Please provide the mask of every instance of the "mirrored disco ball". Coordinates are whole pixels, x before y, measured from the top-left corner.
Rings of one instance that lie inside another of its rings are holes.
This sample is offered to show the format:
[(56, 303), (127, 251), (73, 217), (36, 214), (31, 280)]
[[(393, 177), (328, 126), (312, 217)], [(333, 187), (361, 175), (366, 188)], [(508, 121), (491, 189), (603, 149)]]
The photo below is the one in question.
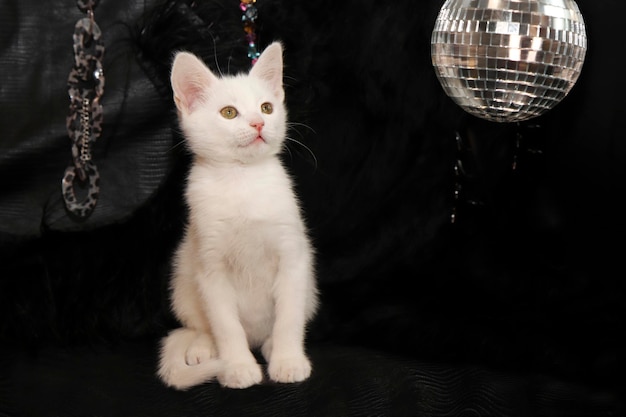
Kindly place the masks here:
[(584, 20), (574, 0), (446, 0), (439, 13), (431, 38), (431, 58), (438, 78), (445, 91), (458, 105), (471, 114), (494, 122), (518, 122), (541, 115), (555, 106), (570, 92), (581, 72), (587, 48), (587, 40)]

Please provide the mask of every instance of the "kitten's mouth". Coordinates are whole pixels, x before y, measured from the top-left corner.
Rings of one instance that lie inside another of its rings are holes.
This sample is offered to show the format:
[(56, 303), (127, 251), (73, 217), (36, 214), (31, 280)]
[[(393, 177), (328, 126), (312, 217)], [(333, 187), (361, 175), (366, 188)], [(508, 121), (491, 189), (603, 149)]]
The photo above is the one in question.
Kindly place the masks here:
[(246, 147), (251, 146), (257, 144), (265, 143), (267, 141), (260, 135), (259, 135), (247, 144), (242, 146)]

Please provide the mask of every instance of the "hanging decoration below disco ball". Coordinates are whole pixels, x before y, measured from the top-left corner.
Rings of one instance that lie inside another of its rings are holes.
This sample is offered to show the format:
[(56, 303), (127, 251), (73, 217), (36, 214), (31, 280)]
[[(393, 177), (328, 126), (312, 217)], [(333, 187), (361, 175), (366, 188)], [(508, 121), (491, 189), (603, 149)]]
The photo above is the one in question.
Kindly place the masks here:
[(481, 118), (497, 122), (518, 122), (541, 115), (555, 106), (569, 93), (580, 75), (587, 48), (586, 28), (583, 19), (575, 0), (446, 0), (439, 13), (431, 38), (431, 58), (438, 78), (446, 94), (467, 112)]

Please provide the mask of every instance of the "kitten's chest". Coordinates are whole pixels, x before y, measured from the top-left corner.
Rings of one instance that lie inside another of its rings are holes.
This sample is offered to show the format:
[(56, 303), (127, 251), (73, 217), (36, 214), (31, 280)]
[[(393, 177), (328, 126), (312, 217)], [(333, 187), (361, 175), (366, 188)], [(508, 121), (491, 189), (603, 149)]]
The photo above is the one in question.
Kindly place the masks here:
[(297, 206), (290, 181), (282, 167), (276, 164), (267, 164), (259, 167), (248, 167), (220, 172), (202, 171), (197, 175), (191, 176), (187, 196), (191, 210), (198, 212), (198, 215), (212, 221), (219, 221), (236, 224), (241, 223), (254, 223), (291, 222), (299, 217)]

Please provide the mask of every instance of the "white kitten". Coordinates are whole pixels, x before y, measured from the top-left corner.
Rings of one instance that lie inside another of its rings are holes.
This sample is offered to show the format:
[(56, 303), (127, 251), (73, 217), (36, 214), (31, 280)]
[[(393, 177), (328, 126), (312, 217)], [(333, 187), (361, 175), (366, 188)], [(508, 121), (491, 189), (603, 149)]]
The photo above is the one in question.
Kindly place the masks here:
[(187, 184), (186, 197), (190, 211), (188, 228), (176, 254), (171, 285), (173, 311), (183, 326), (163, 338), (158, 374), (166, 384), (182, 390), (215, 378), (225, 387), (244, 388), (262, 382), (263, 372), (250, 349), (260, 348), (268, 364), (268, 377), (277, 382), (298, 382), (310, 377), (311, 365), (304, 351), (305, 326), (314, 314), (317, 304), (317, 292), (314, 275), (314, 256), (290, 180), (278, 157), (286, 137), (287, 117), (284, 104), (282, 46), (276, 42), (267, 47), (248, 74), (217, 77), (194, 55), (184, 52), (177, 53), (172, 68), (171, 81), (181, 127), (194, 158)]

